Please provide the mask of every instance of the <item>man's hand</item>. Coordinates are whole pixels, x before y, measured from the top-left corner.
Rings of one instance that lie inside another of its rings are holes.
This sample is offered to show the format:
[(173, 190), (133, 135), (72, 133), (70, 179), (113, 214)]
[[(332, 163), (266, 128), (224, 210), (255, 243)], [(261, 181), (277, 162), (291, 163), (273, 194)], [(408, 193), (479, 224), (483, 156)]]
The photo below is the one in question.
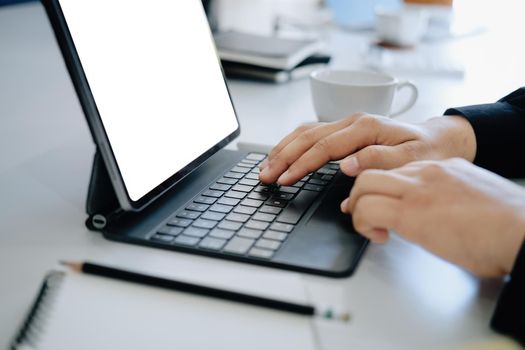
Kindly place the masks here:
[(500, 276), (510, 272), (525, 236), (525, 189), (497, 175), (475, 166), (464, 160), (456, 158), (444, 161), (428, 161), (414, 162), (394, 170), (368, 170), (358, 176), (350, 195), (340, 206), (343, 212), (352, 214), (354, 226), (360, 233), (376, 242), (385, 242), (388, 238), (388, 230), (395, 230), (398, 234), (443, 258), (482, 276)]
[(453, 157), (461, 157), (471, 161), (474, 159), (476, 144), (474, 133), (468, 121), (461, 117), (439, 117), (431, 119), (422, 124), (410, 124), (379, 116), (374, 116), (358, 113), (339, 121), (331, 123), (318, 123), (301, 126), (282, 140), (270, 153), (267, 160), (261, 166), (260, 180), (264, 183), (278, 183), (287, 186), (296, 182), (307, 174), (316, 170), (331, 160), (339, 160), (345, 158), (341, 163), (342, 172), (350, 176), (355, 176), (365, 169), (392, 169), (412, 161), (427, 159), (443, 159)]

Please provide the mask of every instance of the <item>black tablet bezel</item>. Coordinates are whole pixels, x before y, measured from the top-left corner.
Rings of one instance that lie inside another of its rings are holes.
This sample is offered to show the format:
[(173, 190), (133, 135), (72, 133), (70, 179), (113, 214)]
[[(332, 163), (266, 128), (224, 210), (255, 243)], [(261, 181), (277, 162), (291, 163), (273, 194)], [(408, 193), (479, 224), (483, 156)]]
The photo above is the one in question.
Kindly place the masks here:
[[(131, 199), (124, 183), (123, 178), (117, 163), (93, 96), (68, 27), (58, 0), (41, 0), (47, 13), (68, 70), (90, 129), (93, 139), (101, 154), (110, 175), (112, 183), (122, 209), (136, 211), (141, 210), (172, 187), (204, 162), (210, 157), (240, 135), (240, 125), (223, 70), (222, 72), (228, 94), (233, 108), (237, 123), (237, 129), (182, 169), (174, 174), (136, 201)], [(217, 59), (222, 70), (217, 52), (216, 53)], [(211, 30), (208, 35), (212, 36)]]

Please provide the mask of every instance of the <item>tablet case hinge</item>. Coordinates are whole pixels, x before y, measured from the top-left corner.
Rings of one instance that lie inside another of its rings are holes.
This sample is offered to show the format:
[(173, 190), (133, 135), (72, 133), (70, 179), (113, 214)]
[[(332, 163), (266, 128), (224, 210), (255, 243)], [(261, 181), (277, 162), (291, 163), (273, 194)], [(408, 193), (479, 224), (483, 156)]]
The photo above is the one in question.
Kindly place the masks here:
[(91, 230), (101, 231), (107, 226), (110, 221), (117, 213), (121, 212), (121, 209), (107, 170), (98, 150), (97, 150), (94, 156), (91, 174), (86, 203), (86, 211), (88, 215), (86, 222), (86, 226)]

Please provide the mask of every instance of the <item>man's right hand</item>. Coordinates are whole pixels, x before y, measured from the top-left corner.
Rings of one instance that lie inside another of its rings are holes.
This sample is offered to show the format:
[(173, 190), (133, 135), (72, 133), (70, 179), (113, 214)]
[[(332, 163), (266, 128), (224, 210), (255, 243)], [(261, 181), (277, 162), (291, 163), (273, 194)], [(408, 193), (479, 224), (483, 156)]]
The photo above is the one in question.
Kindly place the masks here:
[(458, 157), (473, 161), (476, 150), (476, 141), (473, 129), (465, 118), (458, 116), (437, 117), (420, 124), (413, 124), (399, 121), (384, 117), (358, 113), (339, 121), (330, 123), (318, 123), (303, 125), (287, 136), (271, 151), (266, 161), (261, 164), (260, 180), (264, 183), (278, 183), (282, 185), (291, 185), (306, 175), (320, 168), (329, 161), (342, 160), (341, 169), (347, 176), (356, 176), (365, 169), (392, 169), (417, 160), (435, 160)]

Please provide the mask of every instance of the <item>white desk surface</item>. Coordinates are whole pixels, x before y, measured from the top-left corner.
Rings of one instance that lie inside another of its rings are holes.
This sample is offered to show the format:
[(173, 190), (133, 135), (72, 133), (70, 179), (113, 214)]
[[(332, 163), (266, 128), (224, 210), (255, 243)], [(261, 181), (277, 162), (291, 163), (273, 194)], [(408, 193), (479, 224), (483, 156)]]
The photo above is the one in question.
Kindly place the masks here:
[[(331, 279), (106, 241), (100, 234), (88, 231), (83, 224), (85, 218), (84, 203), (94, 148), (76, 96), (43, 9), (37, 4), (0, 8), (0, 347), (7, 346), (30, 304), (45, 273), (60, 259), (86, 259), (120, 265), (200, 282), (231, 286), (248, 291), (260, 291), (270, 295), (297, 294), (317, 305), (331, 305), (349, 310), (354, 318), (347, 326), (317, 321), (323, 349), (343, 349), (414, 348), (437, 349), (491, 336), (488, 324), (501, 283), (481, 280), (397, 238), (383, 246), (371, 245), (354, 276), (346, 279)], [(494, 101), (523, 83), (525, 55), (515, 47), (521, 42), (517, 34), (512, 37), (512, 24), (519, 23), (520, 1), (496, 1), (496, 5), (508, 4), (499, 13), (500, 23), (481, 35), (433, 44), (426, 49), (448, 50), (468, 63), (465, 79), (414, 77), (420, 88), (420, 99), (414, 108), (401, 118), (415, 121), (439, 114), (448, 106)], [(280, 86), (236, 81), (229, 84), (243, 128), (240, 140), (268, 144), (274, 143), (300, 123), (315, 120), (309, 100), (308, 81), (299, 81)], [(334, 56), (333, 67), (351, 68), (361, 65), (355, 48), (367, 44), (371, 34), (332, 30), (327, 33)]]

